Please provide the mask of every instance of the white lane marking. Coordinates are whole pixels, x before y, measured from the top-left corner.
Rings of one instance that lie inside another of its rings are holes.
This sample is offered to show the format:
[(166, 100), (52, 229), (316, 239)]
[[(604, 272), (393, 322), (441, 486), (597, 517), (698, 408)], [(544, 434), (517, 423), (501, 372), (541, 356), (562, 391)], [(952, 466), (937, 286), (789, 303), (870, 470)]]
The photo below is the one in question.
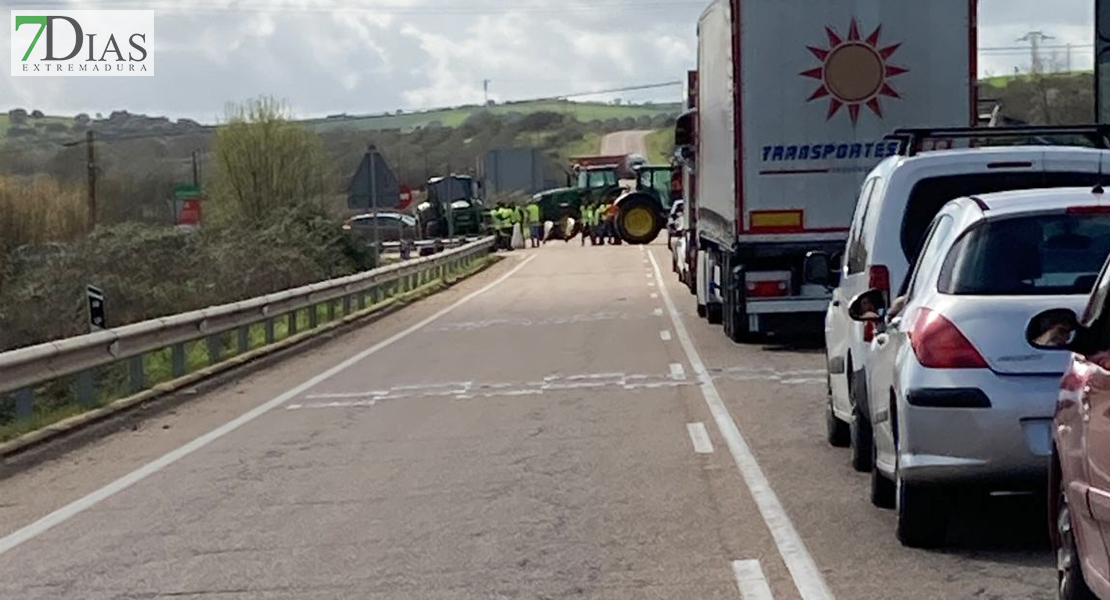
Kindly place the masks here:
[(699, 454), (709, 454), (713, 453), (713, 446), (707, 430), (703, 422), (686, 424), (694, 447), (695, 452)]
[(676, 363), (672, 363), (670, 366), (671, 379), (676, 380), (686, 380), (686, 373), (684, 368), (682, 364)]
[(773, 600), (773, 596), (758, 560), (737, 560), (732, 564), (737, 584), (743, 600)]
[(658, 299), (659, 297), (658, 293), (651, 293), (650, 296), (653, 299)]
[(664, 313), (663, 309), (656, 309), (652, 312), (654, 316), (660, 316), (658, 317), (664, 316)]
[(199, 450), (286, 403), (292, 399), (385, 348), (405, 338), (477, 297), (491, 290), (525, 268), (538, 255), (531, 255), (496, 280), (404, 330), (360, 352), (246, 413), (79, 499), (0, 539), (0, 555), (89, 509), (104, 500), (124, 490)]
[(737, 425), (724, 403), (697, 350), (664, 283), (659, 265), (653, 254), (649, 253), (665, 304), (670, 314), (676, 334), (697, 377), (703, 396), (726, 443), (737, 467), (749, 489), (803, 600), (834, 600), (833, 595), (815, 561), (768, 481)]
[(645, 274), (645, 277), (650, 279), (653, 278), (653, 274), (649, 272)]
[(668, 330), (664, 330), (660, 332), (660, 336), (662, 341), (670, 341), (672, 340), (672, 336), (670, 331)]
[(656, 283), (653, 281), (652, 281), (648, 283), (649, 288), (650, 287), (656, 287)]

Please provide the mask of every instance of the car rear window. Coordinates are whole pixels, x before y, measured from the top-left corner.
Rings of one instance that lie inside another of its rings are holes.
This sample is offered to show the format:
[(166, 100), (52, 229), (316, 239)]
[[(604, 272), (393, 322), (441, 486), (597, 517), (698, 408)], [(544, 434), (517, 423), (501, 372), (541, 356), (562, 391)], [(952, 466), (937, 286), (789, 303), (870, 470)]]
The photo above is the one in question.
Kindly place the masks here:
[(1053, 295), (1090, 294), (1110, 250), (1110, 214), (1069, 215), (1068, 214), (1025, 216), (987, 222), (969, 231), (950, 250), (940, 274), (937, 288), (943, 293), (957, 295)]
[(908, 262), (912, 264), (919, 251), (923, 237), (932, 221), (941, 208), (950, 201), (958, 198), (995, 192), (1060, 187), (1083, 187), (1095, 185), (1099, 178), (1098, 174), (1085, 172), (991, 172), (929, 178), (921, 180), (912, 188), (905, 210), (901, 233), (901, 244)]

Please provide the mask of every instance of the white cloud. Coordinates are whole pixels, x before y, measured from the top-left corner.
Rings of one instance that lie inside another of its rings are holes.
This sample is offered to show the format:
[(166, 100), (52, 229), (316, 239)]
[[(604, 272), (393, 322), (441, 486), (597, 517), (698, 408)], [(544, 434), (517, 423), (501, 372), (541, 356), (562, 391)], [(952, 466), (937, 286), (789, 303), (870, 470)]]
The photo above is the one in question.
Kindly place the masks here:
[[(8, 61), (1, 61), (0, 107), (21, 106), (58, 114), (109, 112), (114, 109), (207, 119), (221, 113), (225, 102), (267, 93), (290, 100), (299, 114), (366, 113), (477, 102), (483, 99), (482, 80), (491, 79), (490, 96), (501, 101), (683, 79), (696, 60), (696, 23), (705, 3), (676, 0), (669, 4), (611, 0), (200, 0), (194, 2), (119, 0), (111, 6), (156, 9), (156, 75), (152, 78), (7, 78)], [(982, 47), (1020, 47), (1015, 40), (1029, 30), (1041, 30), (1057, 38), (1051, 44), (1073, 44), (1072, 68), (1091, 67), (1092, 0), (980, 0), (980, 38)], [(1029, 52), (1019, 49), (984, 52), (979, 62), (983, 72), (1003, 73), (1029, 68)], [(678, 100), (682, 88), (616, 94), (627, 100)], [(7, 31), (0, 33), (0, 46), (10, 46)], [(372, 10), (374, 3), (390, 9)]]

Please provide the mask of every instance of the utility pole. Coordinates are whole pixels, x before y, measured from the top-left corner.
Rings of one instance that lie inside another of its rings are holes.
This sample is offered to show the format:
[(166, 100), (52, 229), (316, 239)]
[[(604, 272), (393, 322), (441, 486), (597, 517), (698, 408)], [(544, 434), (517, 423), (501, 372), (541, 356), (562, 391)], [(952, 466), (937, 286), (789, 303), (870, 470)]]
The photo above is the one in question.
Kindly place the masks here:
[(199, 189), (200, 183), (198, 157), (197, 151), (193, 151), (191, 157), (192, 155), (192, 181), (195, 188)]
[(489, 84), (492, 82), (488, 79), (484, 79), (483, 84), (485, 100), (484, 105), (487, 106), (489, 105)]
[(97, 220), (96, 173), (96, 167), (94, 145), (94, 133), (91, 129), (86, 132), (87, 185), (88, 229), (90, 233), (94, 230)]
[(1015, 41), (1022, 42), (1029, 42), (1031, 50), (1031, 72), (1035, 75), (1039, 75), (1043, 73), (1043, 67), (1040, 54), (1040, 47), (1042, 42), (1055, 39), (1053, 36), (1047, 35), (1040, 31), (1030, 31), (1024, 36)]
[(1072, 44), (1068, 43), (1066, 50), (1066, 72), (1070, 74), (1072, 71)]

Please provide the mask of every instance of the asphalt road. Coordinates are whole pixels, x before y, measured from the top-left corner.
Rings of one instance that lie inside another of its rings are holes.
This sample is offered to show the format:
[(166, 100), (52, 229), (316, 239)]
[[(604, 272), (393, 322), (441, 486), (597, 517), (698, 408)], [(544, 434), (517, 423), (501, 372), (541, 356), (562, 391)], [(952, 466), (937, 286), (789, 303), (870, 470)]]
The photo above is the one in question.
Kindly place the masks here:
[(692, 297), (673, 279), (665, 246), (584, 248), (575, 243), (513, 253), (492, 269), (442, 294), (274, 367), (253, 374), (129, 430), (0, 482), (0, 598), (17, 600), (139, 598), (259, 600), (499, 598), (726, 599), (1038, 599), (1051, 597), (1055, 573), (1042, 533), (1045, 520), (1036, 500), (1013, 498), (972, 502), (961, 512), (950, 547), (937, 553), (903, 549), (893, 537), (893, 515), (867, 503), (867, 478), (851, 471), (846, 453), (823, 443), (821, 350), (817, 345), (735, 346), (693, 314)]
[(600, 154), (605, 155), (637, 154), (646, 157), (647, 153), (645, 142), (645, 137), (652, 132), (643, 130), (631, 130), (611, 133), (604, 136), (601, 143)]

